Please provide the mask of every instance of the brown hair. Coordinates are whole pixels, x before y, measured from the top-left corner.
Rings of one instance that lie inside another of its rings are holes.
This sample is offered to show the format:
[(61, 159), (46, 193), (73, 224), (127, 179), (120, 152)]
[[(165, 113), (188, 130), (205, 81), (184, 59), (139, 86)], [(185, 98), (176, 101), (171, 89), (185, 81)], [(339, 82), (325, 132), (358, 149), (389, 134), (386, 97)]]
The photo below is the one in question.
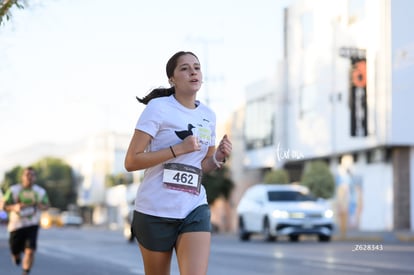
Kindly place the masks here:
[[(151, 99), (161, 97), (169, 96), (175, 93), (175, 89), (173, 85), (172, 87), (168, 88), (156, 88), (152, 90), (149, 94), (142, 98), (136, 97), (139, 102), (145, 104), (146, 106)], [(180, 51), (176, 53), (168, 60), (168, 61), (166, 65), (166, 73), (168, 78), (171, 78), (173, 75), (178, 62), (178, 60), (181, 56), (189, 54), (192, 55), (198, 59), (198, 57), (193, 53), (189, 51)]]

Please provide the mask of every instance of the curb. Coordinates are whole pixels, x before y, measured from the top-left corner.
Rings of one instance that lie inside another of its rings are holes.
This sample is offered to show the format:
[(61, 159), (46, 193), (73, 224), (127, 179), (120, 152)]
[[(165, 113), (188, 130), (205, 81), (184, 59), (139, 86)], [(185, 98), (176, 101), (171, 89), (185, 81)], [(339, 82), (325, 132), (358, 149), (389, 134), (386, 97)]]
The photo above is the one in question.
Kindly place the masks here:
[(366, 242), (377, 242), (375, 243), (383, 242), (384, 240), (384, 238), (377, 236), (347, 236), (343, 237), (337, 236), (335, 236), (331, 239), (334, 241), (340, 241), (357, 242), (361, 242), (359, 243)]
[(343, 241), (364, 242), (377, 242), (375, 243), (384, 242), (390, 242), (388, 243), (397, 242), (414, 242), (414, 232), (407, 231), (409, 232), (348, 232), (345, 236), (337, 235), (332, 235), (332, 240), (337, 241)]
[(395, 234), (397, 239), (402, 242), (414, 242), (414, 234), (412, 233), (397, 233)]

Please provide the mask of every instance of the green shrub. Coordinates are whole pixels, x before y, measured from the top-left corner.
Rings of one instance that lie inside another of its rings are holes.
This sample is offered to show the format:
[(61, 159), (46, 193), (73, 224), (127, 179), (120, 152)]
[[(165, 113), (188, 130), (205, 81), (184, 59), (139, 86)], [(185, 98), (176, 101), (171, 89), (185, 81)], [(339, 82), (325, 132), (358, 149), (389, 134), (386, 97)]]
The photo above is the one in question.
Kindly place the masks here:
[(313, 194), (317, 197), (324, 198), (330, 198), (334, 196), (335, 186), (334, 177), (329, 169), (328, 165), (322, 161), (313, 161), (308, 163), (302, 176), (301, 180), (301, 184), (308, 187)]
[(263, 182), (265, 183), (272, 184), (276, 183), (281, 184), (288, 184), (290, 181), (289, 176), (286, 170), (282, 169), (275, 169), (277, 170), (272, 170), (265, 173)]

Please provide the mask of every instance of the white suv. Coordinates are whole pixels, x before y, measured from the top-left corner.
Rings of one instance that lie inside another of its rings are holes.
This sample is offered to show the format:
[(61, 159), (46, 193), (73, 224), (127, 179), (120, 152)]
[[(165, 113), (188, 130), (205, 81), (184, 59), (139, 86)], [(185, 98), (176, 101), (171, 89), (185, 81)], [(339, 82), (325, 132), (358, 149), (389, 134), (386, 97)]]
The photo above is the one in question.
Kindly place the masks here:
[(320, 241), (330, 241), (334, 228), (333, 212), (324, 200), (314, 198), (310, 193), (307, 187), (295, 184), (256, 184), (248, 189), (243, 196), (238, 206), (237, 211), (239, 219), (239, 236), (241, 240), (245, 241), (249, 240), (252, 234), (263, 234), (268, 241), (276, 240), (281, 235), (288, 236), (291, 241), (298, 241), (300, 235), (317, 235)]

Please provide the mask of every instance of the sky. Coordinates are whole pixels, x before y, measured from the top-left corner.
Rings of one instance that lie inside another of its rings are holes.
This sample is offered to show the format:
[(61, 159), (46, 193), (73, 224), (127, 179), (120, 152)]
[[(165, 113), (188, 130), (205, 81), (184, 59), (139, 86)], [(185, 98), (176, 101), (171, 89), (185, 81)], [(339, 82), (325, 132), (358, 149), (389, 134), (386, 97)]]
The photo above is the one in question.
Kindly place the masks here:
[(264, 79), (271, 78), (275, 75), (282, 53), (283, 9), (291, 0), (212, 0), (206, 1), (190, 0), (153, 0), (149, 1), (133, 0), (28, 0), (31, 5), (22, 10), (12, 9), (12, 18), (0, 27), (0, 158), (25, 147), (44, 142), (63, 145), (97, 132), (109, 130), (121, 133), (132, 133), (139, 115), (144, 106), (136, 101), (135, 96), (145, 96), (152, 88), (169, 86), (165, 72), (165, 65), (170, 56), (181, 50), (193, 51), (199, 58), (204, 76), (203, 86), (197, 97), (216, 111), (218, 123), (222, 123), (237, 109), (244, 104), (246, 87)]

